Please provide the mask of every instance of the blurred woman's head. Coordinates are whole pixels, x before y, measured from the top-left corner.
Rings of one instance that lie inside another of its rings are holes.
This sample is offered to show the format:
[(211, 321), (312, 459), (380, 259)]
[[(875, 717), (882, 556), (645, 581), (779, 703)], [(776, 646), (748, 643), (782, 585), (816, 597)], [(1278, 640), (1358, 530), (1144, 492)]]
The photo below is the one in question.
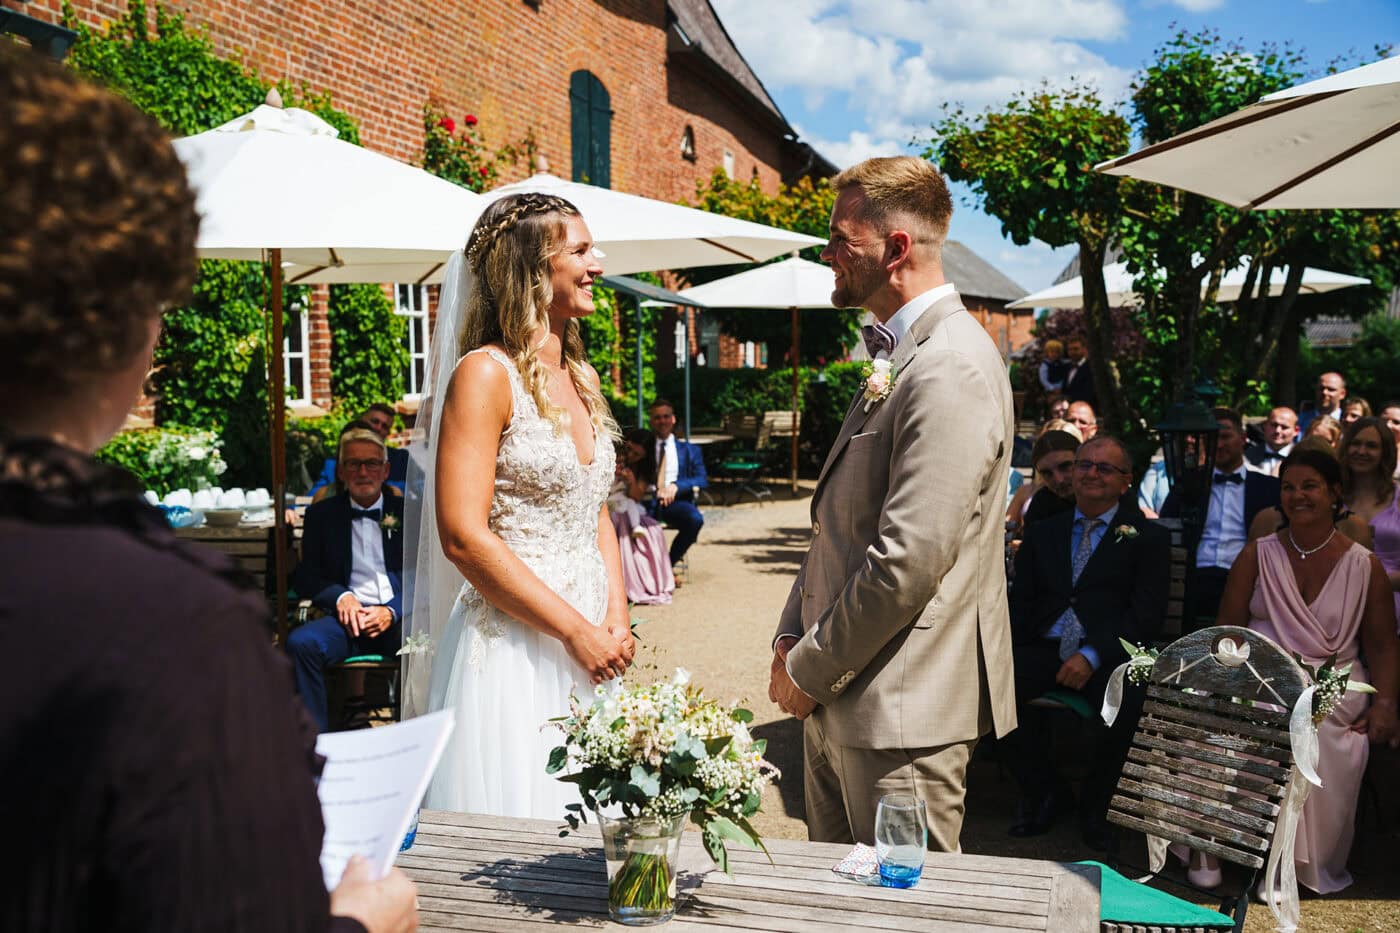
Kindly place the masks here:
[(1083, 437), (1079, 429), (1074, 423), (1062, 418), (1052, 418), (1041, 426), (1037, 435), (1037, 439), (1052, 431), (1060, 431), (1070, 433), (1078, 442), (1082, 443)]
[(1372, 479), (1380, 487), (1382, 498), (1386, 498), (1394, 487), (1394, 476), (1397, 460), (1396, 442), (1382, 420), (1374, 417), (1365, 417), (1352, 422), (1345, 430), (1340, 450), (1343, 486), (1348, 492), (1358, 480)]
[(641, 428), (627, 430), (623, 437), (623, 457), (625, 462), (633, 471), (634, 475), (649, 482), (654, 482), (656, 473), (655, 451), (656, 441), (654, 433), (649, 430)]
[(1367, 400), (1358, 396), (1352, 396), (1345, 399), (1342, 406), (1342, 422), (1344, 426), (1349, 425), (1362, 418), (1372, 416), (1372, 410)]
[(1279, 472), (1281, 508), (1290, 525), (1307, 526), (1324, 522), (1331, 524), (1340, 510), (1342, 502), (1342, 481), (1341, 468), (1335, 456), (1313, 445), (1300, 445), (1284, 461)]
[(1342, 426), (1337, 420), (1327, 415), (1320, 415), (1312, 421), (1304, 433), (1304, 437), (1321, 437), (1335, 449), (1339, 447), (1342, 431)]
[(195, 275), (198, 216), (184, 170), (164, 130), (125, 101), (22, 47), (0, 42), (0, 80), (0, 223), (0, 344), (10, 349), (0, 373), (0, 391), (6, 399), (4, 425), (17, 433), (38, 433), (82, 449), (96, 449), (120, 427), (147, 373), (163, 309), (186, 300)]

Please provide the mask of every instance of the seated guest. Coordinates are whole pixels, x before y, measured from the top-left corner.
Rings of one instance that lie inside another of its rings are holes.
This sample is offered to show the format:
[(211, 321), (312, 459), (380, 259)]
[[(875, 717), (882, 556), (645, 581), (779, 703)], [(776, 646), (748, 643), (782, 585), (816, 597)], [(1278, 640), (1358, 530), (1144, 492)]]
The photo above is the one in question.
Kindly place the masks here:
[(1314, 407), (1300, 412), (1299, 428), (1305, 435), (1308, 428), (1315, 419), (1322, 417), (1329, 417), (1340, 423), (1344, 413), (1343, 403), (1347, 396), (1347, 390), (1344, 377), (1338, 372), (1328, 372), (1320, 375), (1316, 386)]
[(655, 494), (655, 435), (644, 429), (635, 429), (627, 432), (618, 457), (614, 484), (607, 500), (610, 516), (617, 534), (622, 566), (624, 586), (629, 602), (637, 604), (665, 605), (671, 602), (675, 584), (662, 527), (641, 505)]
[(399, 868), (375, 882), (366, 863), (353, 864), (328, 895), (318, 860), (324, 830), (315, 783), (320, 770), (304, 711), (291, 692), (286, 661), (270, 646), (268, 608), (248, 577), (225, 555), (177, 539), (159, 511), (145, 504), (137, 479), (90, 456), (120, 428), (148, 373), (164, 307), (186, 305), (197, 268), (196, 200), (168, 137), (152, 118), (37, 53), (6, 40), (0, 46), (0, 217), (0, 344), (7, 348), (0, 386), (7, 403), (0, 411), (0, 647), (13, 661), (0, 686), (0, 822), (12, 843), (0, 858), (0, 928), (9, 931), (144, 931), (148, 933), (264, 931), (407, 931), (417, 927), (414, 887)]
[(1086, 441), (1094, 436), (1098, 428), (1096, 413), (1092, 405), (1084, 401), (1074, 401), (1069, 407), (1066, 419), (1073, 424)]
[[(1372, 549), (1373, 539), (1372, 530), (1365, 517), (1352, 512), (1343, 506), (1334, 517), (1334, 524), (1339, 532), (1368, 549)], [(1260, 510), (1250, 526), (1248, 540), (1252, 542), (1275, 533), (1287, 525), (1281, 506), (1274, 506)], [(1322, 437), (1310, 436), (1293, 445), (1292, 452), (1307, 449), (1318, 451), (1337, 460), (1336, 451)]]
[[(1121, 504), (1131, 485), (1132, 465), (1128, 450), (1116, 438), (1102, 436), (1084, 443), (1074, 456), (1073, 508), (1029, 526), (1017, 556), (1009, 597), (1013, 642), (1018, 727), (1001, 741), (1004, 759), (1019, 783), (1022, 799), (1019, 815), (1009, 833), (1022, 838), (1046, 833), (1072, 797), (1055, 767), (1044, 711), (1031, 707), (1029, 702), (1057, 687), (1078, 692), (1098, 711), (1112, 670), (1128, 657), (1118, 639), (1145, 645), (1157, 632), (1165, 617), (1170, 569), (1168, 533)], [(1084, 840), (1099, 849), (1112, 845), (1104, 817), (1140, 712), (1141, 691), (1129, 691), (1112, 731), (1098, 724), (1094, 767), (1084, 787), (1079, 812)]]
[[(333, 456), (326, 459), (326, 466), (311, 496), (314, 503), (346, 491), (344, 484), (336, 475), (337, 459)], [(380, 434), (371, 427), (371, 423), (363, 419), (356, 419), (342, 427), (339, 438), (343, 439), (350, 431), (367, 430)], [(397, 496), (403, 496), (402, 486), (395, 486), (391, 481), (385, 483), (385, 493)], [(390, 457), (390, 474), (392, 478), (395, 449), (385, 447)], [(326, 470), (329, 470), (329, 481), (321, 485), (326, 476)], [(407, 450), (400, 451), (406, 459)], [(337, 448), (341, 441), (337, 440)]]
[(1323, 895), (1344, 889), (1353, 882), (1346, 865), (1352, 843), (1357, 799), (1369, 752), (1368, 743), (1400, 745), (1396, 708), (1400, 682), (1394, 607), (1385, 568), (1366, 549), (1336, 532), (1333, 516), (1341, 505), (1342, 475), (1336, 459), (1317, 450), (1301, 449), (1289, 455), (1280, 472), (1286, 528), (1246, 546), (1230, 573), (1217, 622), (1222, 625), (1247, 625), (1317, 667), (1333, 658), (1341, 665), (1352, 664), (1349, 679), (1373, 684), (1375, 697), (1353, 691), (1343, 694), (1332, 713), (1318, 725), (1320, 787), (1309, 789), (1293, 853), (1298, 883)]
[(1159, 448), (1157, 457), (1148, 466), (1139, 485), (1137, 501), (1139, 507), (1148, 518), (1157, 518), (1172, 487), (1167, 475), (1165, 459), (1161, 455)]
[(1303, 431), (1303, 437), (1317, 437), (1323, 439), (1335, 449), (1339, 449), (1342, 433), (1342, 425), (1340, 420), (1327, 415), (1322, 415), (1313, 419)]
[(1357, 396), (1350, 396), (1343, 403), (1343, 413), (1341, 419), (1343, 430), (1361, 418), (1366, 417), (1371, 417), (1373, 413), (1369, 402), (1364, 398)]
[(403, 500), (385, 493), (388, 465), (384, 443), (376, 432), (356, 429), (341, 437), (337, 473), (347, 490), (307, 508), (301, 558), (294, 581), (297, 592), (331, 615), (306, 622), (291, 633), (288, 642), (298, 691), (321, 732), (329, 729), (324, 669), (355, 655), (377, 654), (392, 658), (400, 646), (403, 549)]
[[(364, 427), (377, 433), (386, 444), (393, 428), (395, 412), (391, 406), (381, 403), (373, 404), (359, 417), (342, 428), (342, 435), (353, 426)], [(402, 494), (406, 480), (409, 455), (405, 448), (386, 447), (389, 459), (389, 485), (398, 493)], [(318, 500), (328, 494), (322, 494), (321, 490), (329, 487), (336, 490), (336, 458), (330, 457), (325, 460), (321, 473), (306, 494)]]
[(1250, 444), (1244, 453), (1248, 469), (1276, 477), (1282, 461), (1291, 453), (1297, 434), (1298, 417), (1292, 409), (1287, 407), (1276, 407), (1270, 413), (1263, 425), (1263, 442)]
[(650, 506), (652, 513), (668, 527), (678, 531), (668, 554), (673, 566), (679, 562), (698, 537), (705, 520), (695, 504), (695, 491), (707, 488), (708, 482), (702, 454), (698, 446), (677, 439), (674, 434), (676, 419), (673, 406), (665, 399), (657, 399), (650, 408), (650, 423), (656, 437), (657, 480), (655, 498)]
[[(1183, 635), (1214, 624), (1229, 569), (1247, 541), (1249, 528), (1262, 510), (1278, 505), (1278, 479), (1246, 469), (1244, 459), (1244, 435), (1241, 415), (1234, 410), (1222, 407), (1213, 410), (1219, 427), (1210, 497), (1196, 553), (1195, 566), (1189, 569), (1183, 618)], [(1165, 518), (1181, 518), (1182, 506), (1179, 491), (1174, 489), (1163, 504), (1161, 515)]]
[(1073, 462), (1081, 441), (1068, 431), (1052, 430), (1039, 435), (1032, 452), (1034, 483), (1019, 490), (1008, 511), (1007, 520), (1017, 525), (1016, 537), (1020, 537), (1026, 525), (1073, 507)]
[(1047, 417), (1048, 421), (1062, 420), (1066, 419), (1070, 403), (1069, 399), (1062, 395), (1050, 401), (1047, 406)]

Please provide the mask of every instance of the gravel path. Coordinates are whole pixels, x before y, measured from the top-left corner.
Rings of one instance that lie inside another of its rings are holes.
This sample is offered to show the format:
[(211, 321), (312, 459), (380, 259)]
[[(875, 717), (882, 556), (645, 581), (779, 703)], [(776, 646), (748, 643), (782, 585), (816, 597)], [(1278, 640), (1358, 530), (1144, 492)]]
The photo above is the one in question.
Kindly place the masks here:
[[(636, 607), (633, 616), (642, 620), (638, 675), (667, 677), (676, 666), (685, 667), (710, 695), (723, 700), (740, 699), (755, 714), (754, 732), (769, 740), (769, 757), (785, 774), (769, 791), (755, 823), (764, 836), (801, 839), (807, 836), (802, 818), (801, 733), (799, 724), (779, 711), (766, 697), (771, 637), (807, 544), (809, 484), (799, 499), (785, 498), (785, 490), (774, 484), (775, 501), (705, 509), (706, 523), (699, 543), (690, 551), (688, 576), (669, 607)], [(1377, 829), (1375, 818), (1364, 819), (1351, 867), (1358, 881), (1350, 890), (1330, 897), (1303, 899), (1301, 929), (1321, 933), (1400, 931), (1400, 872), (1393, 861), (1400, 844), (1400, 807), (1393, 795), (1386, 803), (1389, 826)], [(1080, 842), (1071, 819), (1047, 836), (1029, 840), (1010, 839), (1005, 832), (1015, 808), (1014, 781), (998, 767), (990, 743), (984, 741), (971, 765), (963, 848), (973, 853), (1072, 860), (1093, 856)], [(1255, 904), (1248, 912), (1247, 933), (1266, 933), (1273, 928), (1268, 909)], [(1146, 859), (1136, 841), (1124, 857), (1141, 865)], [(1400, 796), (1400, 786), (1392, 783), (1380, 792)], [(1063, 731), (1073, 739), (1076, 727), (1067, 722)], [(1066, 758), (1075, 759), (1074, 747), (1068, 747)]]

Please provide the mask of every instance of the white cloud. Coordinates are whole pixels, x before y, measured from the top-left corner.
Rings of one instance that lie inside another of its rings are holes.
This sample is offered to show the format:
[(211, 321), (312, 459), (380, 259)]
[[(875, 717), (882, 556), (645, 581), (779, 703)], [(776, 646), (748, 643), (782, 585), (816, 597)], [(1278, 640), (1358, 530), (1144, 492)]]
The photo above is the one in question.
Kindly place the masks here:
[(1224, 5), (1225, 0), (1158, 0), (1150, 5), (1154, 6), (1167, 5), (1175, 6), (1190, 12), (1204, 12), (1220, 8)]
[(880, 136), (862, 131), (852, 131), (846, 139), (827, 139), (805, 132), (801, 126), (794, 126), (799, 138), (811, 145), (823, 156), (842, 169), (868, 158), (908, 154), (907, 136), (894, 137)]

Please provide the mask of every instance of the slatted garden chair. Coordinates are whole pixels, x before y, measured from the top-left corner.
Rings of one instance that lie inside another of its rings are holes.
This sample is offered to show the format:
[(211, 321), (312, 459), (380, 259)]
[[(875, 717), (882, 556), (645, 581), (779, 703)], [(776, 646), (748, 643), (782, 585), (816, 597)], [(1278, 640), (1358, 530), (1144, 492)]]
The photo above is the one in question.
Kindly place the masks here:
[[(1107, 817), (1111, 823), (1214, 855), (1250, 870), (1243, 890), (1223, 897), (1218, 914), (1103, 869), (1102, 929), (1106, 933), (1146, 930), (1242, 930), (1250, 890), (1266, 862), (1294, 764), (1289, 734), (1289, 712), (1311, 680), (1283, 649), (1262, 635), (1241, 627), (1207, 627), (1177, 640), (1162, 651), (1152, 669), (1144, 710)], [(1233, 663), (1240, 653), (1246, 654), (1242, 663)]]

